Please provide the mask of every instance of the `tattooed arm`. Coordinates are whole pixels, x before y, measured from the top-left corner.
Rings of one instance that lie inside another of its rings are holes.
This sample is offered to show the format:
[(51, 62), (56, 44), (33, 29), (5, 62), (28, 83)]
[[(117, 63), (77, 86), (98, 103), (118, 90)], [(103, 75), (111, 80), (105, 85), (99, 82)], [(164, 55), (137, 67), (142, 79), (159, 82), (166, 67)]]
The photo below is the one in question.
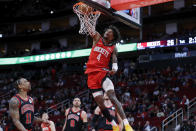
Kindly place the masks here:
[(20, 121), (19, 110), (18, 106), (19, 108), (19, 100), (18, 102), (17, 98), (13, 98), (15, 97), (11, 98), (11, 99), (9, 103), (9, 112), (13, 122), (17, 129), (21, 131), (27, 131)]
[(45, 122), (45, 121), (40, 118), (36, 117), (34, 117), (34, 121), (38, 123)]
[(115, 46), (112, 56), (112, 70), (110, 72), (111, 75), (113, 75), (117, 72), (118, 68), (117, 61), (118, 63), (117, 56), (117, 49)]

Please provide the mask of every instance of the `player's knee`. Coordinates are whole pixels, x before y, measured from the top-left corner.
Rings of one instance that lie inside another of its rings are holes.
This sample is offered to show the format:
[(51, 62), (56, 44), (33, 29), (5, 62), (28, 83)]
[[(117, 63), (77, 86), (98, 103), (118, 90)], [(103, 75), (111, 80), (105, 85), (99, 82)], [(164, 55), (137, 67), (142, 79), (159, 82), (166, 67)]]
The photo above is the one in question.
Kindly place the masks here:
[(111, 90), (114, 90), (114, 86), (112, 82), (109, 78), (106, 78), (102, 85), (105, 92), (107, 92)]
[(102, 92), (97, 93), (99, 92), (92, 93), (95, 95), (93, 95), (96, 102), (98, 106), (102, 109), (106, 108), (105, 107), (103, 97), (103, 92), (101, 91)]

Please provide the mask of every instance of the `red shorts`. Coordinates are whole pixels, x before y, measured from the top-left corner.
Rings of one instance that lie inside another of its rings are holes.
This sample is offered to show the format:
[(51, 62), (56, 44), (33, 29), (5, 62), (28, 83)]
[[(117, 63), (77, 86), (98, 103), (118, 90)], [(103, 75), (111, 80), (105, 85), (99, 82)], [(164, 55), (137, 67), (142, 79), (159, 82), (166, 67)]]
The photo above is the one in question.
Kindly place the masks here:
[(100, 71), (96, 72), (92, 72), (88, 74), (88, 82), (87, 80), (88, 88), (91, 89), (101, 89), (102, 87), (102, 83), (108, 72)]

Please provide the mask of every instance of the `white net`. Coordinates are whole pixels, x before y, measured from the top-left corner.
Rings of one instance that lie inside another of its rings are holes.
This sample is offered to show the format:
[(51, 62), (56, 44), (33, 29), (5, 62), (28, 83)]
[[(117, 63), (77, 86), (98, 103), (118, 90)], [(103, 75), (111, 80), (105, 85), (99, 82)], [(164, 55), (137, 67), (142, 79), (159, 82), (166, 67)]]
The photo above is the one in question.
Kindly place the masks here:
[(91, 35), (95, 35), (96, 32), (95, 27), (96, 29), (96, 24), (97, 20), (99, 17), (101, 13), (102, 12), (97, 11), (94, 9), (90, 7), (85, 4), (80, 2), (80, 3), (75, 4), (73, 7), (74, 12), (76, 13), (80, 21), (80, 28), (79, 33), (82, 34)]

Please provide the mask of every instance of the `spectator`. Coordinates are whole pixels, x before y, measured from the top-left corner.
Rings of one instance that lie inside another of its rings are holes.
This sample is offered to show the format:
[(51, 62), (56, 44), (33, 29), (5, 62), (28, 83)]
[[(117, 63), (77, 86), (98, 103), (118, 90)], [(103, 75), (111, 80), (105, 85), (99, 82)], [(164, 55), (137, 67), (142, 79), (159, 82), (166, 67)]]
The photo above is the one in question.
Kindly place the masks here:
[(149, 120), (148, 122), (147, 120), (144, 126), (144, 131), (151, 131), (151, 128)]
[(157, 116), (158, 117), (164, 117), (165, 116), (164, 112), (163, 112), (159, 110), (158, 109)]
[(136, 124), (134, 125), (136, 126), (133, 126), (135, 130), (136, 131), (142, 131), (143, 129), (143, 127), (141, 121), (140, 121)]
[(56, 116), (60, 115), (60, 111), (59, 110), (55, 110), (54, 112), (54, 116)]
[(192, 131), (189, 125), (188, 126), (188, 122), (185, 118), (182, 125), (182, 126), (180, 130), (181, 131)]
[(186, 95), (184, 95), (182, 101), (180, 103), (183, 107), (184, 105), (187, 106), (189, 105), (189, 100)]
[(0, 122), (0, 131), (3, 131), (3, 128)]
[(180, 88), (179, 90), (179, 87), (176, 87), (171, 89), (174, 90), (172, 91), (179, 92)]
[(190, 120), (188, 121), (188, 125), (190, 129), (190, 131), (194, 131), (195, 127), (193, 122)]
[(129, 114), (128, 119), (129, 123), (133, 122), (132, 123), (134, 122), (134, 116), (133, 118), (131, 114)]

